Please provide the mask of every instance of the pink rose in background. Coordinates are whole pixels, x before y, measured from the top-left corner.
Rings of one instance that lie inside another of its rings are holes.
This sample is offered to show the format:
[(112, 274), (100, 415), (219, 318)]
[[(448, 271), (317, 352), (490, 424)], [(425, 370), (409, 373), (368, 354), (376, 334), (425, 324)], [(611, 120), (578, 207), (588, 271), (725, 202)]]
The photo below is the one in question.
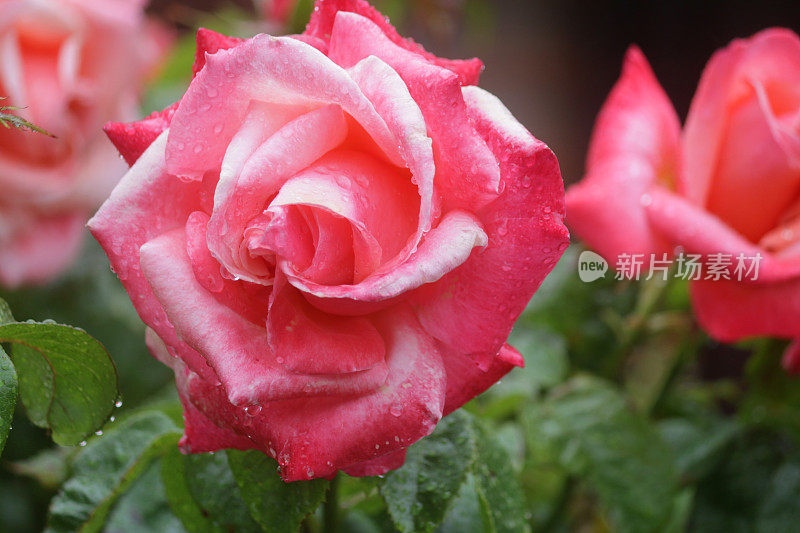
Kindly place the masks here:
[(407, 447), (433, 430), (440, 418), (463, 405), (524, 360), (505, 342), (518, 315), (568, 245), (560, 171), (554, 154), (524, 128), (494, 96), (476, 87), (482, 62), (440, 59), (398, 35), (383, 16), (362, 0), (320, 0), (304, 35), (274, 38), (264, 34), (244, 41), (200, 30), (194, 80), (178, 104), (139, 123), (109, 125), (107, 133), (133, 167), (89, 224), (147, 326), (151, 352), (174, 369), (185, 415), (184, 452), (204, 452), (227, 448), (258, 449), (277, 459), (286, 481), (330, 476), (342, 469), (353, 475), (377, 475), (402, 465)]
[(259, 0), (259, 6), (265, 17), (269, 20), (274, 21), (282, 26), (286, 25), (290, 20), (296, 7), (297, 0)]
[[(641, 52), (634, 47), (628, 52), (621, 77), (600, 113), (594, 132), (584, 180), (569, 190), (567, 197), (570, 227), (593, 248), (614, 264), (621, 253), (660, 254), (681, 246), (687, 254), (762, 255), (757, 279), (699, 280), (691, 283), (693, 305), (700, 323), (716, 340), (733, 341), (753, 335), (800, 338), (800, 84), (800, 38), (790, 30), (767, 29), (746, 40), (736, 40), (711, 58), (702, 76), (682, 132), (677, 115)], [(798, 347), (793, 345), (786, 354), (785, 364), (796, 369), (800, 363)]]
[(19, 113), (30, 121), (56, 135), (56, 139), (36, 134), (0, 128), (0, 261), (0, 284), (11, 287), (24, 283), (44, 282), (64, 269), (77, 253), (88, 216), (105, 198), (125, 171), (124, 165), (102, 134), (102, 125), (109, 120), (129, 120), (138, 116), (137, 103), (144, 77), (154, 69), (169, 41), (169, 36), (144, 18), (142, 2), (137, 0), (0, 0), (0, 96), (7, 96), (4, 105), (27, 106)]

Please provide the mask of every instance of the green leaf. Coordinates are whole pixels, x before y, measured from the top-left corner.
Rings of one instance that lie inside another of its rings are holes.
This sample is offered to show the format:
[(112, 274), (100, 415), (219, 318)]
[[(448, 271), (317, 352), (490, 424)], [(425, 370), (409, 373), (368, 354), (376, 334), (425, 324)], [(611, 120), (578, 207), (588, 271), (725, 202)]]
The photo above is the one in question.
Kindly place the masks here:
[(227, 450), (228, 463), (239, 488), (253, 518), (266, 530), (277, 533), (285, 532), (292, 533), (296, 532), (304, 518), (315, 511), (324, 498), (329, 481), (322, 479), (284, 483), (276, 471), (277, 463), (262, 452), (255, 450), (244, 451), (234, 450)]
[(24, 476), (34, 479), (43, 487), (53, 491), (57, 490), (67, 477), (71, 460), (78, 449), (63, 447), (53, 447), (42, 451), (31, 457), (22, 460), (8, 463), (8, 467), (10, 471), (19, 476)]
[(716, 466), (723, 457), (725, 448), (730, 445), (742, 428), (734, 422), (726, 420), (691, 420), (684, 418), (674, 418), (659, 422), (659, 430), (663, 439), (671, 447), (676, 458), (676, 465), (681, 478), (684, 484), (694, 483), (703, 478)]
[(0, 326), (11, 322), (15, 322), (14, 318), (9, 305), (4, 299), (0, 298)]
[(393, 522), (401, 532), (433, 531), (437, 526), (448, 528), (458, 527), (459, 518), (452, 516), (456, 507), (479, 517), (485, 531), (514, 532), (523, 530), (524, 503), (521, 489), (514, 473), (509, 453), (496, 437), (465, 411), (457, 411), (440, 421), (433, 433), (409, 448), (405, 465), (387, 475), (380, 489)]
[(771, 431), (757, 430), (738, 436), (733, 446), (726, 452), (719, 466), (697, 486), (695, 501), (690, 523), (692, 531), (709, 532), (721, 531), (744, 532), (796, 532), (800, 513), (797, 502), (800, 497), (800, 451), (795, 443), (782, 434)]
[(13, 364), (4, 351), (0, 347), (0, 454), (2, 454), (11, 426), (17, 400), (18, 386), (17, 375)]
[(525, 504), (520, 485), (511, 465), (511, 459), (506, 449), (499, 443), (494, 434), (490, 433), (486, 427), (475, 423), (475, 446), (476, 452), (473, 469), (476, 481), (476, 487), (482, 509), (482, 513), (488, 531), (502, 533), (523, 531), (525, 527)]
[(60, 492), (52, 501), (49, 514), (48, 532), (95, 532), (100, 531), (113, 505), (117, 500), (147, 468), (154, 459), (176, 445), (182, 431), (164, 414), (156, 411), (145, 411), (132, 416), (101, 437), (94, 439), (80, 453), (73, 464), (73, 476), (65, 483)]
[(51, 429), (53, 440), (59, 445), (75, 445), (101, 427), (111, 414), (118, 395), (116, 370), (110, 356), (101, 344), (82, 330), (69, 326), (57, 324), (24, 322), (0, 325), (0, 342), (15, 343), (12, 356), (19, 378), (19, 390), (22, 402), (31, 420), (37, 425)]
[(669, 520), (670, 511), (677, 495), (677, 474), (671, 451), (652, 426), (628, 407), (619, 391), (601, 380), (584, 377), (572, 379), (564, 388), (554, 391), (547, 400), (533, 409), (528, 417), (529, 439), (532, 443), (543, 440), (556, 452), (555, 460), (569, 474), (588, 483), (598, 495), (618, 531), (650, 531), (663, 529)]
[(439, 533), (485, 533), (485, 528), (483, 523), (484, 515), (484, 509), (479, 500), (474, 476), (470, 473), (462, 485), (456, 498), (449, 507), (443, 521), (436, 530)]
[(215, 525), (209, 517), (207, 512), (195, 501), (190, 492), (186, 476), (186, 459), (177, 447), (167, 452), (161, 461), (161, 473), (166, 499), (173, 512), (181, 521), (186, 530), (192, 533), (223, 533), (222, 529)]
[(754, 530), (773, 533), (778, 532), (793, 532), (797, 530), (797, 526), (800, 521), (800, 507), (798, 503), (800, 499), (800, 461), (796, 460), (781, 465), (772, 476), (769, 487), (758, 510)]
[(463, 411), (457, 411), (441, 421), (433, 433), (408, 449), (406, 461), (403, 467), (387, 474), (385, 480), (380, 489), (394, 523), (401, 532), (431, 531), (442, 521), (449, 503), (457, 494), (466, 477), (474, 457), (474, 442), (470, 418)]
[(229, 466), (226, 453), (218, 453), (194, 454), (184, 456), (185, 464), (185, 477), (189, 495), (199, 506), (203, 514), (207, 516), (223, 531), (250, 532), (262, 531), (251, 516), (247, 505), (243, 499), (239, 488)]
[(156, 460), (152, 462), (126, 493), (121, 496), (115, 505), (103, 529), (104, 533), (180, 533), (184, 531), (180, 521), (171, 511), (167, 503), (163, 484), (161, 480), (160, 472), (161, 468), (160, 461)]
[[(0, 125), (8, 129), (12, 127), (39, 133), (51, 137), (56, 137), (43, 129), (35, 125), (20, 117), (11, 113), (6, 112), (25, 109), (21, 107), (9, 106), (0, 106)], [(0, 97), (0, 100), (5, 100), (7, 97)]]

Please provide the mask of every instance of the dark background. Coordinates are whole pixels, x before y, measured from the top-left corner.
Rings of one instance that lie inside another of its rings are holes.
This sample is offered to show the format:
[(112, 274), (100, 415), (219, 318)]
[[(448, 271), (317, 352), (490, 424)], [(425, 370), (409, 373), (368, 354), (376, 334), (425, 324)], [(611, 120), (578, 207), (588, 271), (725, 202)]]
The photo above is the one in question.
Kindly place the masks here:
[[(641, 47), (683, 121), (704, 65), (713, 52), (737, 37), (747, 37), (764, 28), (778, 25), (800, 31), (800, 1), (759, 2), (734, 0), (662, 0), (640, 1), (604, 0), (373, 0), (374, 4), (387, 13), (401, 15), (393, 18), (404, 34), (414, 38), (439, 55), (454, 57), (479, 56), (487, 66), (480, 85), (499, 96), (523, 124), (551, 146), (560, 159), (565, 180), (570, 183), (580, 179), (594, 118), (618, 75), (626, 48), (634, 43)], [(177, 22), (190, 20), (193, 11), (212, 11), (220, 6), (233, 5), (252, 11), (250, 0), (153, 0), (150, 11)]]

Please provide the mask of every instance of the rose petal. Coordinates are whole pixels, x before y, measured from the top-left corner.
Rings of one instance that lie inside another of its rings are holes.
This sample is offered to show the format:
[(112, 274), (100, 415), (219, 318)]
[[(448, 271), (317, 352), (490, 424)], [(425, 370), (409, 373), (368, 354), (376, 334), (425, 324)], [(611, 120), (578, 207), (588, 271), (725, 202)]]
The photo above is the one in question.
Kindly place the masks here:
[(686, 178), (683, 195), (698, 205), (705, 205), (717, 168), (717, 159), (724, 141), (726, 126), (731, 106), (752, 90), (752, 86), (744, 80), (769, 80), (772, 85), (787, 93), (782, 98), (793, 100), (796, 107), (800, 92), (800, 42), (795, 34), (789, 30), (773, 28), (765, 30), (746, 40), (735, 40), (730, 45), (714, 54), (706, 66), (691, 105), (684, 129), (683, 142), (684, 146), (683, 173)]
[(244, 42), (244, 39), (224, 35), (205, 28), (198, 28), (196, 35), (196, 45), (195, 60), (192, 68), (193, 78), (206, 65), (206, 56), (214, 54), (220, 50), (226, 50), (234, 47)]
[(298, 173), (283, 185), (267, 210), (290, 205), (304, 205), (323, 209), (347, 220), (365, 240), (374, 241), (378, 246), (378, 260), (382, 263), (394, 257), (414, 235), (416, 229), (419, 209), (419, 198), (407, 174), (365, 153), (342, 150), (336, 150), (324, 156), (308, 168)]
[(360, 462), (343, 469), (348, 476), (357, 477), (364, 477), (381, 476), (404, 465), (406, 454), (406, 449), (401, 449), (368, 461)]
[(66, 268), (77, 256), (81, 246), (86, 213), (82, 212), (46, 215), (34, 212), (28, 212), (22, 208), (0, 206), (0, 283), (3, 287), (12, 289), (24, 284), (44, 283)]
[(568, 233), (563, 223), (564, 211), (563, 184), (556, 158), (547, 146), (533, 137), (511, 114), (496, 97), (476, 87), (464, 87), (464, 94), (472, 120), (501, 162), (501, 174), (506, 186), (502, 195), (478, 214), (488, 238), (488, 246), (480, 253), (472, 254), (468, 260), (436, 283), (421, 287), (415, 296), (418, 316), (426, 331), (457, 353), (474, 355), (486, 369), (506, 340), (514, 323), (533, 294), (568, 246)]
[(779, 258), (767, 252), (761, 247), (751, 243), (714, 215), (690, 203), (681, 197), (671, 193), (655, 190), (651, 192), (652, 201), (646, 210), (651, 226), (675, 246), (682, 246), (686, 252), (693, 254), (723, 254), (731, 257), (734, 262), (741, 253), (746, 257), (755, 257), (759, 253), (762, 257), (759, 263), (758, 282), (784, 281), (800, 274), (800, 257), (790, 258)]
[(566, 199), (569, 227), (613, 265), (621, 253), (637, 253), (648, 254), (668, 251), (668, 246), (649, 226), (643, 205), (649, 201), (648, 191), (660, 181), (661, 186), (678, 184), (680, 125), (675, 110), (654, 75), (642, 52), (637, 47), (631, 47), (626, 54), (622, 73), (601, 111), (592, 136), (586, 175), (582, 181), (568, 190)]
[(445, 416), (458, 409), (475, 397), (487, 390), (515, 367), (524, 367), (524, 360), (517, 350), (508, 344), (504, 344), (488, 366), (483, 368), (470, 358), (460, 354), (454, 353), (442, 347), (442, 356), (447, 376), (447, 393), (444, 411)]
[(306, 398), (268, 404), (258, 411), (232, 407), (221, 390), (195, 375), (176, 372), (180, 393), (218, 425), (234, 428), (240, 435), (249, 435), (257, 446), (278, 460), (282, 477), (287, 481), (330, 476), (338, 470), (404, 449), (432, 431), (441, 416), (446, 384), (441, 360), (433, 342), (424, 332), (408, 310), (395, 309), (381, 315), (378, 326), (386, 342), (389, 379), (383, 387), (369, 394), (345, 398)]
[(794, 339), (785, 350), (782, 359), (782, 365), (786, 372), (793, 375), (797, 375), (800, 374), (800, 342), (798, 339)]
[(204, 289), (213, 294), (217, 301), (228, 307), (243, 317), (258, 325), (264, 326), (266, 324), (268, 304), (271, 293), (271, 288), (246, 282), (227, 279), (221, 275), (219, 262), (210, 254), (207, 245), (207, 228), (209, 217), (206, 213), (196, 211), (190, 215), (186, 223), (187, 251), (196, 280)]
[(128, 164), (132, 166), (159, 135), (169, 127), (173, 115), (178, 106), (178, 102), (160, 112), (155, 112), (145, 119), (135, 122), (129, 123), (109, 122), (102, 128), (108, 137)]
[(366, 1), (362, 0), (320, 0), (316, 4), (304, 34), (314, 36), (327, 42), (332, 40), (333, 29), (337, 15), (340, 11), (356, 13), (368, 19), (379, 27), (381, 31), (391, 42), (404, 49), (415, 54), (430, 63), (447, 69), (457, 74), (462, 85), (477, 85), (480, 74), (483, 69), (483, 63), (477, 58), (465, 60), (454, 60), (440, 58), (424, 50), (422, 46), (408, 38), (402, 38), (385, 17)]
[[(226, 154), (211, 219), (209, 247), (212, 253), (233, 275), (255, 283), (270, 283), (271, 276), (265, 277), (264, 272), (255, 271), (256, 267), (246, 254), (242, 255), (242, 237), (249, 223), (267, 207), (269, 200), (280, 188), (287, 179), (312, 163), (339, 144), (345, 138), (347, 127), (340, 108), (335, 105), (329, 105), (304, 114), (277, 129), (278, 124), (270, 124), (263, 128), (260, 109), (268, 112), (270, 108), (255, 108), (248, 117), (246, 128), (237, 133)], [(262, 136), (266, 138), (261, 145), (257, 144)]]
[[(783, 128), (778, 124), (765, 94), (763, 85), (754, 81), (753, 95), (727, 114), (726, 129), (717, 158), (717, 168), (708, 191), (707, 208), (751, 241), (756, 242), (777, 224), (783, 213), (800, 193), (800, 167), (796, 155), (788, 154), (784, 140), (790, 139), (789, 135), (781, 135)], [(798, 47), (798, 62), (796, 68), (800, 70), (800, 41)], [(758, 200), (754, 202), (754, 194), (758, 195)]]
[(340, 11), (336, 15), (331, 37), (329, 58), (348, 69), (370, 55), (375, 55), (394, 69), (405, 82), (411, 95), (423, 114), (429, 135), (432, 139), (436, 166), (436, 182), (442, 193), (443, 209), (477, 209), (496, 198), (500, 187), (500, 178), (497, 161), (468, 118), (458, 77), (446, 69), (427, 63), (417, 55), (404, 49), (391, 41), (374, 22), (354, 13)]
[(375, 308), (352, 305), (367, 302), (381, 302), (385, 305), (392, 303), (392, 299), (420, 286), (437, 281), (466, 261), (472, 253), (474, 248), (486, 246), (487, 237), (480, 223), (473, 215), (459, 211), (452, 211), (445, 216), (437, 227), (430, 231), (415, 253), (405, 263), (386, 271), (382, 271), (367, 278), (357, 285), (329, 286), (320, 285), (292, 274), (289, 270), (287, 276), (292, 284), (315, 298), (311, 299), (315, 306), (328, 312), (347, 314), (358, 308), (375, 310)]
[[(253, 448), (253, 443), (249, 439), (236, 433), (232, 430), (220, 427), (215, 424), (185, 398), (181, 396), (181, 403), (183, 408), (184, 430), (184, 435), (179, 443), (180, 447), (190, 453), (205, 453), (230, 448), (245, 450)], [(175, 371), (184, 374), (188, 371), (181, 361), (173, 357), (164, 343), (151, 328), (146, 328), (145, 335), (146, 345), (152, 356)]]
[(267, 325), (269, 343), (278, 361), (291, 371), (306, 374), (339, 374), (366, 370), (383, 363), (386, 350), (383, 339), (370, 321), (363, 317), (342, 317), (321, 312), (309, 304), (296, 289), (279, 276), (274, 287), (274, 295), (270, 307)]
[(717, 280), (692, 281), (690, 288), (694, 312), (703, 329), (720, 342), (734, 342), (751, 336), (770, 336), (786, 338), (800, 337), (800, 298), (789, 296), (800, 294), (800, 279), (791, 279), (783, 282), (767, 283), (743, 283), (735, 281)]
[(186, 252), (186, 239), (183, 229), (177, 229), (156, 238), (143, 245), (140, 252), (141, 268), (179, 337), (203, 356), (214, 369), (228, 394), (229, 401), (236, 405), (256, 405), (275, 400), (303, 397), (361, 394), (379, 387), (386, 381), (386, 365), (378, 365), (364, 372), (336, 375), (306, 375), (289, 372), (278, 362), (267, 341), (266, 329), (253, 324), (219, 302), (197, 282)]
[(433, 220), (433, 193), (436, 168), (433, 155), (432, 142), (428, 136), (426, 123), (421, 111), (409, 92), (402, 78), (388, 65), (374, 56), (368, 56), (349, 69), (349, 73), (397, 138), (401, 154), (411, 173), (411, 179), (417, 186), (419, 193), (419, 221), (413, 238), (407, 239), (406, 247), (390, 262), (386, 256), (383, 262), (389, 269), (392, 265), (406, 260), (410, 254), (418, 245), (423, 235), (430, 230)]
[[(192, 212), (203, 209), (200, 200), (203, 182), (184, 183), (166, 172), (164, 156), (168, 132), (166, 130), (154, 141), (123, 178), (108, 199), (89, 222), (88, 227), (105, 251), (114, 270), (125, 288), (142, 320), (170, 345), (177, 347), (181, 344), (161, 305), (154, 295), (141, 270), (139, 259), (139, 250), (142, 245), (155, 237), (176, 228), (183, 228), (188, 217)], [(215, 379), (213, 372), (201, 359), (189, 358), (185, 361), (192, 369), (210, 380)]]
[[(346, 72), (313, 47), (292, 38), (276, 38), (261, 34), (229, 50), (222, 50), (207, 57), (206, 66), (198, 73), (185, 94), (173, 119), (167, 154), (168, 167), (172, 173), (190, 179), (199, 179), (207, 171), (218, 167), (233, 136), (239, 129), (252, 100), (256, 100), (284, 105), (303, 106), (310, 108), (336, 103), (363, 127), (391, 161), (401, 164), (393, 137), (383, 121)], [(214, 132), (198, 139), (196, 131)]]

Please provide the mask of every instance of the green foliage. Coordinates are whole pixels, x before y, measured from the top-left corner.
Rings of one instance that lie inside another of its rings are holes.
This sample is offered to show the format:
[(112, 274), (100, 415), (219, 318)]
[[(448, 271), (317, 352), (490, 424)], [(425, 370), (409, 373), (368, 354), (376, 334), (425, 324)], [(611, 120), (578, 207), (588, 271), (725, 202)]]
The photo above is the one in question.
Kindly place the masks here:
[(101, 530), (114, 504), (148, 468), (153, 460), (170, 448), (175, 448), (181, 430), (165, 415), (156, 411), (148, 411), (133, 416), (119, 424), (100, 438), (93, 439), (78, 456), (72, 466), (73, 475), (65, 484), (51, 504), (47, 531), (54, 533), (75, 531), (90, 532)]
[(208, 516), (208, 512), (199, 505), (191, 495), (186, 475), (186, 460), (177, 447), (168, 451), (162, 459), (162, 466), (161, 473), (166, 499), (173, 513), (179, 518), (186, 530), (192, 533), (214, 533), (222, 531)]
[(226, 453), (210, 453), (208, 454), (195, 454), (185, 456), (186, 466), (185, 474), (190, 495), (211, 518), (217, 526), (224, 530), (247, 531), (256, 531), (260, 529), (251, 516), (228, 464)]
[(651, 425), (627, 406), (620, 392), (601, 380), (582, 376), (573, 379), (528, 413), (528, 439), (541, 447), (541, 440), (550, 448), (553, 460), (571, 476), (586, 483), (598, 496), (609, 517), (619, 531), (653, 531), (663, 529), (670, 518), (671, 506), (677, 495), (677, 476), (671, 451)]
[(800, 492), (800, 451), (795, 444), (778, 435), (768, 431), (752, 431), (740, 436), (722, 459), (720, 463), (697, 488), (694, 511), (691, 520), (691, 529), (702, 532), (723, 531), (789, 532), (796, 531), (800, 513), (797, 503)]
[(113, 508), (103, 529), (104, 533), (181, 533), (185, 531), (180, 521), (171, 511), (166, 499), (164, 485), (160, 476), (161, 466), (159, 459), (151, 462), (143, 473), (119, 499)]
[(11, 426), (17, 399), (18, 386), (17, 375), (14, 366), (4, 351), (0, 347), (0, 454), (3, 451)]
[(285, 532), (289, 533), (296, 532), (304, 518), (314, 511), (324, 499), (329, 482), (323, 479), (285, 483), (276, 472), (277, 463), (265, 454), (255, 450), (244, 451), (227, 450), (228, 462), (241, 494), (255, 520), (265, 530), (277, 533)]
[[(45, 135), (51, 137), (56, 137), (44, 129), (31, 123), (23, 118), (10, 112), (24, 109), (23, 107), (7, 106), (0, 106), (0, 125), (8, 129), (12, 127), (23, 130), (27, 130), (33, 132)], [(0, 97), (0, 100), (4, 100), (8, 97)]]
[(12, 356), (19, 376), (19, 390), (22, 402), (31, 420), (37, 425), (51, 429), (53, 439), (57, 444), (70, 445), (78, 443), (103, 425), (112, 412), (118, 395), (116, 370), (108, 354), (102, 345), (82, 330), (67, 325), (35, 323), (8, 323), (0, 327), (0, 342), (15, 343)]
[[(521, 491), (513, 472), (509, 455), (476, 420), (464, 412), (456, 412), (441, 421), (433, 434), (410, 447), (404, 466), (388, 474), (380, 489), (395, 526), (402, 532), (431, 531), (443, 521), (451, 505), (469, 506), (469, 498), (477, 500), (479, 512), (485, 531), (522, 531), (522, 500)], [(451, 513), (448, 527), (453, 527), (460, 520)]]

